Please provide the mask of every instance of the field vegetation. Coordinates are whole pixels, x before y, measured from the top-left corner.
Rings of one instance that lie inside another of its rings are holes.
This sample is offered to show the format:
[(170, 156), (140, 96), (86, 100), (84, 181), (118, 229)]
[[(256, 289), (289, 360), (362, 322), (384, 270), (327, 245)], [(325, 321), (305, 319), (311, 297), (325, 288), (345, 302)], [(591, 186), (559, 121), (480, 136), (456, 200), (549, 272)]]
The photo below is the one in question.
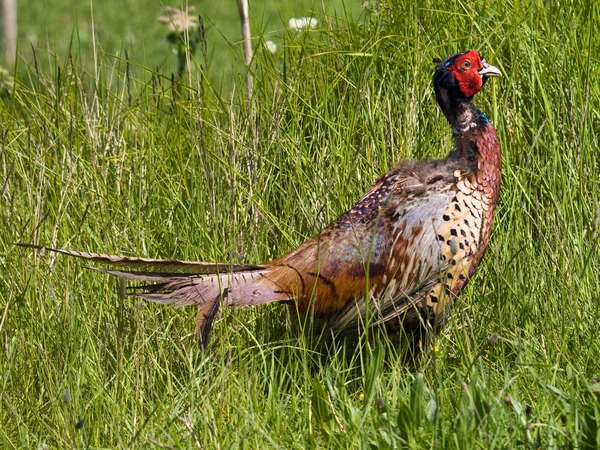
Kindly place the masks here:
[[(296, 15), (316, 17), (317, 27), (303, 31), (287, 29), (288, 10), (253, 16), (254, 91), (248, 103), (238, 39), (227, 34), (239, 28), (234, 14), (226, 32), (206, 32), (206, 59), (200, 44), (183, 76), (178, 79), (164, 24), (153, 37), (130, 39), (124, 35), (147, 36), (161, 10), (133, 1), (119, 3), (132, 24), (95, 36), (88, 21), (64, 40), (48, 36), (47, 44), (30, 47), (21, 35), (22, 59), (0, 102), (0, 447), (5, 448), (531, 448), (597, 448), (600, 440), (600, 69), (600, 12), (595, 1), (549, 2), (542, 0), (474, 1), (370, 2), (330, 8), (294, 5)], [(432, 86), (433, 60), (474, 47), (503, 72), (504, 78), (490, 81), (475, 100), (497, 128), (504, 154), (502, 195), (486, 259), (452, 311), (448, 324), (417, 361), (407, 356), (405, 341), (385, 337), (325, 340), (317, 325), (280, 306), (221, 311), (208, 350), (200, 352), (193, 335), (194, 309), (172, 309), (120, 295), (120, 283), (72, 259), (14, 247), (14, 241), (106, 253), (214, 261), (261, 262), (291, 250), (350, 207), (377, 177), (403, 158), (439, 158), (452, 148), (451, 132), (435, 102)], [(93, 3), (96, 28), (102, 28), (112, 12), (118, 5)], [(278, 47), (274, 55), (264, 47), (274, 31)], [(41, 28), (44, 15), (31, 22)]]

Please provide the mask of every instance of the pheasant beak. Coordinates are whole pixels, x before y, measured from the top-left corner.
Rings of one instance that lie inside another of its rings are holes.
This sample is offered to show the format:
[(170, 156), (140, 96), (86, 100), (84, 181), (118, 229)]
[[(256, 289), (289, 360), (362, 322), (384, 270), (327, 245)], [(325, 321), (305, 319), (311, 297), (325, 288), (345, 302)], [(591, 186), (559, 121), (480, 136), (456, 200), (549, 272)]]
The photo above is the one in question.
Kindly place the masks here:
[(498, 77), (502, 76), (500, 70), (496, 67), (489, 64), (484, 60), (482, 60), (482, 63), (483, 67), (481, 70), (477, 71), (484, 81), (485, 80), (489, 77)]

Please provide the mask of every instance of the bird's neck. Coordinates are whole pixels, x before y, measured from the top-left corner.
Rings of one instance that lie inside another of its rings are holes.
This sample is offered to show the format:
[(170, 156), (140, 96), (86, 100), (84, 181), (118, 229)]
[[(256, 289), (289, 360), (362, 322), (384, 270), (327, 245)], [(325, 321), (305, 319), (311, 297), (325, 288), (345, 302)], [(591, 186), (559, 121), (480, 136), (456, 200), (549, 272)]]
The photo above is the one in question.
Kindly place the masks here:
[(482, 124), (480, 119), (485, 118), (485, 115), (472, 103), (471, 99), (463, 99), (460, 101), (453, 101), (449, 100), (445, 102), (440, 102), (440, 106), (446, 118), (452, 127), (453, 133), (456, 137), (457, 134), (466, 132)]
[(459, 157), (478, 162), (478, 168), (490, 164), (498, 169), (501, 161), (500, 146), (496, 132), (486, 115), (470, 102), (465, 102), (464, 107), (455, 109), (454, 122), (449, 120), (452, 126), (452, 134), (454, 137), (454, 154)]
[(434, 87), (438, 104), (452, 128), (455, 141), (455, 147), (450, 157), (460, 157), (475, 162), (487, 157), (482, 154), (488, 152), (497, 153), (499, 158), (500, 146), (496, 144), (494, 149), (484, 149), (480, 146), (488, 146), (480, 140), (482, 136), (490, 136), (494, 142), (498, 142), (495, 130), (487, 118), (472, 102), (472, 97), (465, 97), (455, 86), (450, 88), (446, 87), (440, 82), (434, 82)]

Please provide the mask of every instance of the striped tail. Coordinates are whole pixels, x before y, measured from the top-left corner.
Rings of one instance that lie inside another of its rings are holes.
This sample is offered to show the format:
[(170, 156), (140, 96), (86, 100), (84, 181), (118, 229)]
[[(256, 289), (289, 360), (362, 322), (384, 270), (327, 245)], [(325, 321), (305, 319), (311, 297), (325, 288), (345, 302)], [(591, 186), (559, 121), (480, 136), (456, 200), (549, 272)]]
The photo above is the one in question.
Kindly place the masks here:
[(142, 285), (129, 287), (129, 295), (134, 295), (158, 303), (179, 306), (198, 305), (198, 312), (196, 324), (196, 332), (199, 348), (204, 349), (208, 343), (213, 321), (221, 305), (228, 306), (240, 306), (255, 305), (279, 301), (290, 300), (294, 297), (292, 292), (279, 284), (274, 277), (279, 268), (275, 267), (263, 266), (236, 272), (236, 267), (232, 266), (233, 271), (228, 273), (208, 274), (194, 274), (184, 275), (177, 273), (157, 273), (104, 269), (95, 269), (128, 280), (146, 282)]
[(173, 260), (167, 260), (121, 256), (56, 249), (28, 244), (15, 244), (19, 246), (62, 254), (98, 263), (120, 267), (115, 269), (105, 268), (91, 268), (126, 280), (143, 282), (143, 284), (128, 287), (128, 295), (138, 296), (150, 301), (163, 304), (171, 304), (179, 307), (191, 305), (199, 306), (196, 329), (201, 349), (206, 346), (212, 328), (212, 324), (221, 304), (228, 306), (242, 306), (263, 304), (272, 302), (290, 300), (295, 297), (290, 288), (279, 283), (281, 267), (268, 265), (226, 264)]

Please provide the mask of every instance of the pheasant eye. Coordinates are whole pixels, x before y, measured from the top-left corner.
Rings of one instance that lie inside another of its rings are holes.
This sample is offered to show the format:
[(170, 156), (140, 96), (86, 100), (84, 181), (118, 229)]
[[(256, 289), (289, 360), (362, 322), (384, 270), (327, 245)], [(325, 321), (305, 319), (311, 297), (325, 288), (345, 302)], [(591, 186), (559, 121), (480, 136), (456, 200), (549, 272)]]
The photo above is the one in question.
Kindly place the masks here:
[(461, 68), (467, 70), (471, 68), (471, 62), (469, 60), (465, 60), (461, 65)]

